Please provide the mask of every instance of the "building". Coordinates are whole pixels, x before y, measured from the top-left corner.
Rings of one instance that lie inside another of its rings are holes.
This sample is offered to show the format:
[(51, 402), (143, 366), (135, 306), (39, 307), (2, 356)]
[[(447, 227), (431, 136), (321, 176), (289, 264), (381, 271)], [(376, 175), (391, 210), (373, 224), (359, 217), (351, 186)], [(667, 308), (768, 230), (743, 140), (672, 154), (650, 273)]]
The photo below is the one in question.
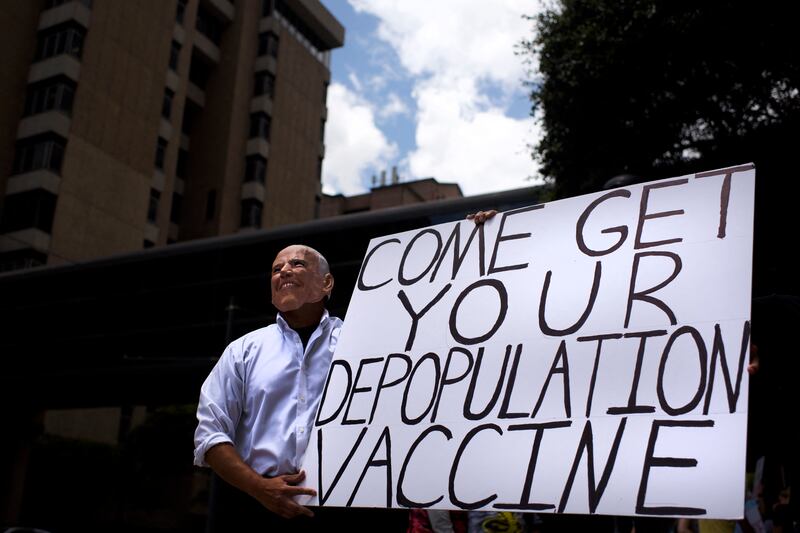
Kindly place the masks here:
[(400, 181), (394, 172), (391, 183), (386, 184), (384, 178), (380, 184), (376, 183), (371, 192), (347, 197), (342, 195), (323, 195), (319, 213), (320, 218), (382, 209), (390, 207), (403, 206), (432, 201), (459, 198), (464, 197), (458, 184), (439, 183), (435, 178), (428, 178), (412, 181)]
[(318, 214), (330, 51), (344, 43), (344, 27), (316, 0), (145, 0), (137, 2), (92, 2), (88, 0), (41, 0), (0, 4), (0, 33), (4, 42), (0, 65), (0, 272), (45, 264), (61, 264), (183, 241), (309, 220)]

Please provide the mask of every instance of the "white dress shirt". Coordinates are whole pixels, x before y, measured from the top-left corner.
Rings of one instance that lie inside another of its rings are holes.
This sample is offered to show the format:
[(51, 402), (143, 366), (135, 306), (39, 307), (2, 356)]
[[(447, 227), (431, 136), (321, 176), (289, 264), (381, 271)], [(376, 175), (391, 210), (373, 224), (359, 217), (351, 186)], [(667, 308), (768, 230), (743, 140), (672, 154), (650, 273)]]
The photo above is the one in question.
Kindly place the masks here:
[(195, 434), (194, 465), (207, 466), (205, 455), (210, 448), (221, 443), (231, 443), (249, 466), (262, 475), (272, 476), (298, 472), (304, 455), (342, 322), (325, 311), (319, 325), (312, 334), (304, 351), (299, 335), (278, 314), (277, 323), (246, 334), (229, 345), (202, 386), (197, 413), (198, 425)]

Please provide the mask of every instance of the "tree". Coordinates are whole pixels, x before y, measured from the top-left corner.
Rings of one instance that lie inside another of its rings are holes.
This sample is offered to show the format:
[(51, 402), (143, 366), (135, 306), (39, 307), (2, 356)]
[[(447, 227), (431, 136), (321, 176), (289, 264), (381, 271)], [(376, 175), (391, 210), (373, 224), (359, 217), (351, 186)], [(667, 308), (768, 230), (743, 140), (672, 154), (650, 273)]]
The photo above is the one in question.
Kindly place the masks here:
[[(774, 2), (766, 4), (743, 4), (735, 1), (677, 2), (666, 0), (565, 0), (535, 17), (536, 36), (521, 43), (522, 52), (539, 65), (540, 77), (530, 83), (534, 114), (541, 118), (545, 136), (533, 151), (544, 175), (555, 180), (559, 198), (601, 189), (607, 179), (626, 172), (649, 180), (755, 161), (759, 180), (765, 176), (774, 181), (791, 169), (794, 192), (797, 188), (796, 163), (789, 160), (800, 138), (800, 51), (796, 28), (800, 13), (799, 2)], [(770, 194), (775, 195), (778, 188), (773, 181)]]

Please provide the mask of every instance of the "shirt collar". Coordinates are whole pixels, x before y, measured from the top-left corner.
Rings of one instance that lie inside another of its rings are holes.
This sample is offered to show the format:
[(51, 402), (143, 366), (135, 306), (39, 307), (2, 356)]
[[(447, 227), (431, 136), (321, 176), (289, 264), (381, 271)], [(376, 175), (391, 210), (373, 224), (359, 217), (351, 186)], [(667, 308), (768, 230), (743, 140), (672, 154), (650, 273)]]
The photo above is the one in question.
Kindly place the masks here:
[[(286, 321), (281, 312), (279, 312), (277, 316), (276, 322), (282, 332), (294, 331), (289, 325)], [(330, 319), (329, 313), (327, 309), (323, 309), (323, 314), (317, 327), (316, 328), (325, 327)]]

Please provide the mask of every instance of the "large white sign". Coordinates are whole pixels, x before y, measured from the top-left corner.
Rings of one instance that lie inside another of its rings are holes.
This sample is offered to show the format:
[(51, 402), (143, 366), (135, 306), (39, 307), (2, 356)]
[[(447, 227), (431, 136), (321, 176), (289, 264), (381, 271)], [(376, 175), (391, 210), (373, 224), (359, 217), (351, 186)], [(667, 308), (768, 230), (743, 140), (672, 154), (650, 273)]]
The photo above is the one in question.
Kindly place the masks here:
[(303, 467), (318, 496), (304, 503), (327, 506), (400, 507), (741, 518), (744, 495), (754, 189), (755, 169), (748, 165), (621, 188), (501, 213), (481, 227), (463, 220), (376, 239), (369, 245), (338, 344)]

